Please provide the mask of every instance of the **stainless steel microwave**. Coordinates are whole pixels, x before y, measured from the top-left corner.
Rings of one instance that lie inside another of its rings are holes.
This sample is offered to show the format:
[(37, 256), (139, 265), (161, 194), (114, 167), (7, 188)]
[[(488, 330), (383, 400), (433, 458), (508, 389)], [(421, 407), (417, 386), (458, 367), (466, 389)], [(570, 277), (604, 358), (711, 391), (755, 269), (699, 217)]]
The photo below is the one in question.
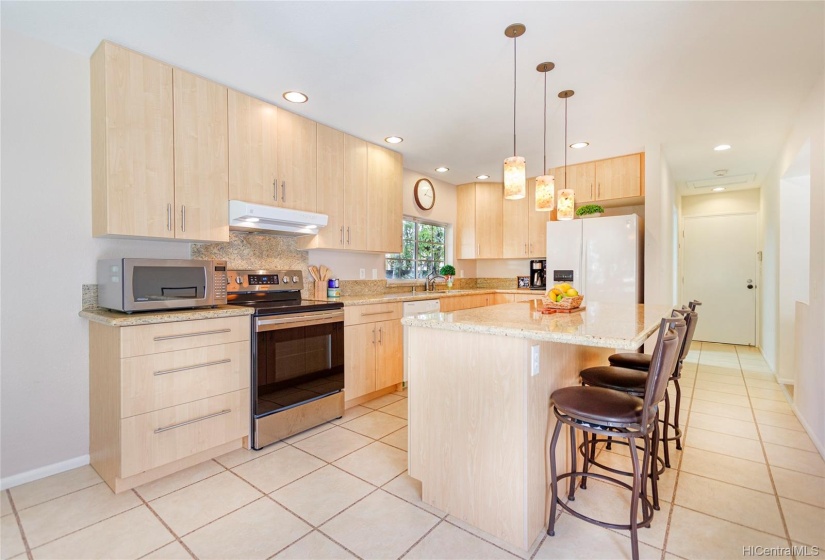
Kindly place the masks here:
[(154, 259), (125, 258), (109, 260), (99, 260), (97, 267), (98, 293), (98, 304), (102, 307), (123, 312), (148, 311), (216, 306), (227, 303), (227, 284), (226, 261), (216, 260)]

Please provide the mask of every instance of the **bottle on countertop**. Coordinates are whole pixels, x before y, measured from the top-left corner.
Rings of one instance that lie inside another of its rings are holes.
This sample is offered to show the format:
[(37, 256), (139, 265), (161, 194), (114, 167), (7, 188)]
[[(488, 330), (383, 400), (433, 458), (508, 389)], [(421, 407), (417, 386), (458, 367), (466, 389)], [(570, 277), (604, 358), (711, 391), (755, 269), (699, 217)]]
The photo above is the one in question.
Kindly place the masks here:
[(341, 291), (339, 285), (339, 279), (335, 278), (333, 279), (328, 279), (327, 297), (341, 297)]

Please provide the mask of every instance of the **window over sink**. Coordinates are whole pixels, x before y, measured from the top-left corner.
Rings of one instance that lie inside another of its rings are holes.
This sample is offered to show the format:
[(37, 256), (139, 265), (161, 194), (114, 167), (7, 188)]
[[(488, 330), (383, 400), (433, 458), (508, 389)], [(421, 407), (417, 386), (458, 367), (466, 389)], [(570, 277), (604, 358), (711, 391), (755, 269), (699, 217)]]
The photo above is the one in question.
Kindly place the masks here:
[(386, 261), (385, 272), (387, 280), (412, 280), (425, 277), (432, 272), (437, 273), (446, 262), (446, 251), (447, 225), (424, 221), (408, 217), (404, 217), (402, 224), (402, 253), (386, 254)]

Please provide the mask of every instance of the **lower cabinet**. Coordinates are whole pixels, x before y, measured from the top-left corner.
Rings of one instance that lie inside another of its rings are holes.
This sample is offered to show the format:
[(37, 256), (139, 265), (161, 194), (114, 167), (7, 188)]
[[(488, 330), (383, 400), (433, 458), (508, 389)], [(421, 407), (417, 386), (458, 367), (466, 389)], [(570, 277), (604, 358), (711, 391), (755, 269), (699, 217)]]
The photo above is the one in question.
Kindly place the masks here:
[(400, 303), (345, 307), (345, 390), (348, 407), (364, 401), (363, 396), (382, 391), (387, 392), (403, 381), (403, 328), (400, 321), (402, 311)]
[(504, 303), (508, 303), (507, 294), (491, 293), (486, 294), (478, 294), (447, 297), (441, 298), (440, 303), (440, 312), (447, 312), (482, 307)]
[(121, 327), (90, 322), (90, 448), (91, 464), (107, 484), (117, 493), (157, 479), (242, 446), (249, 434), (250, 418), (250, 317), (243, 316)]

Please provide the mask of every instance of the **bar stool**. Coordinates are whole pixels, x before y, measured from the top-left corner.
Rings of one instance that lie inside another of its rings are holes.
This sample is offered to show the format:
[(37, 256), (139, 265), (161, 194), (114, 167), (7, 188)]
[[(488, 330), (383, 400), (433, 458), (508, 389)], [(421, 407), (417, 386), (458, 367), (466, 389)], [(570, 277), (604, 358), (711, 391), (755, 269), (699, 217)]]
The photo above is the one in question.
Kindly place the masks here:
[[(547, 534), (553, 537), (557, 505), (578, 518), (602, 527), (630, 531), (633, 560), (639, 560), (637, 527), (649, 527), (653, 516), (653, 509), (646, 492), (647, 476), (643, 476), (647, 471), (656, 439), (652, 437), (657, 427), (658, 404), (665, 396), (669, 374), (673, 370), (681, 340), (675, 329), (683, 331), (687, 327), (680, 317), (663, 318), (645, 384), (644, 399), (621, 391), (599, 387), (581, 386), (567, 387), (554, 391), (551, 397), (554, 415), (557, 420), (551, 441), (549, 455), (552, 498)], [(588, 517), (573, 509), (558, 497), (558, 481), (569, 477), (568, 501), (575, 501), (576, 478), (592, 477), (612, 483), (631, 491), (629, 524), (609, 523)], [(588, 472), (589, 455), (585, 454), (583, 470), (578, 472), (576, 462), (576, 429), (594, 436), (605, 435), (627, 439), (631, 450), (633, 485), (603, 474)], [(563, 424), (570, 428), (571, 472), (557, 475), (556, 449)], [(636, 439), (642, 439), (642, 464), (640, 468)], [(642, 505), (642, 520), (637, 519), (640, 501)]]
[[(679, 421), (681, 402), (681, 393), (680, 380), (684, 361), (689, 351), (698, 321), (698, 314), (695, 309), (702, 303), (695, 300), (689, 303), (687, 308), (674, 310), (674, 314), (679, 313), (683, 314), (687, 325), (687, 332), (676, 365), (669, 380), (673, 382), (676, 392), (674, 411), (674, 421), (670, 423), (670, 398), (668, 393), (665, 394), (665, 417), (663, 421), (662, 440), (664, 444), (664, 462), (666, 467), (670, 469), (669, 441), (676, 441), (676, 450), (682, 450), (681, 440), (682, 432)], [(643, 383), (638, 372), (645, 376), (650, 364), (651, 356), (643, 353), (621, 353), (612, 355), (608, 359), (611, 367), (625, 368), (621, 371), (616, 370), (612, 371), (608, 368), (590, 368), (581, 374), (583, 382), (589, 385), (613, 388), (620, 390), (630, 387), (641, 387)], [(674, 436), (670, 437), (668, 433), (671, 426), (674, 431)]]

